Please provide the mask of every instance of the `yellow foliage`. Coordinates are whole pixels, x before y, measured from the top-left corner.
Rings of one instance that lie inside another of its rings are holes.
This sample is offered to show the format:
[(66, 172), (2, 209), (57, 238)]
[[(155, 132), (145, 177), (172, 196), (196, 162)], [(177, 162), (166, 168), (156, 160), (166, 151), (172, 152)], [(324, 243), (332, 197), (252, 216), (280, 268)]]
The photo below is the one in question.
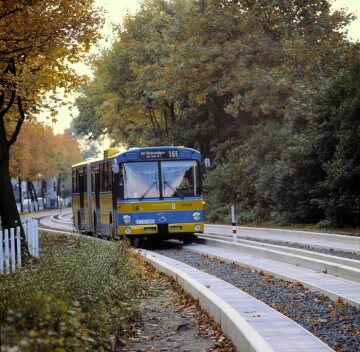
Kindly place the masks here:
[(10, 172), (13, 177), (20, 177), (24, 179), (28, 178), (33, 180), (61, 175), (66, 176), (70, 169), (71, 165), (81, 161), (82, 157), (80, 152), (78, 143), (67, 131), (63, 134), (59, 135), (54, 135), (52, 129), (41, 123), (34, 123), (25, 122), (18, 139), (11, 149), (10, 156)]
[[(50, 97), (51, 102), (46, 102), (44, 98), (46, 92), (54, 91), (58, 87), (63, 88), (65, 92), (73, 91), (83, 83), (83, 79), (68, 64), (83, 59), (88, 47), (99, 39), (99, 30), (103, 22), (101, 10), (94, 7), (94, 0), (49, 0), (45, 1), (35, 0), (30, 1), (9, 0), (0, 2), (0, 117), (9, 114), (7, 108), (12, 106), (12, 112), (9, 116), (15, 123), (6, 125), (12, 127), (7, 133), (8, 140), (19, 132), (15, 130), (17, 122), (21, 125), (24, 118), (29, 119), (46, 106), (54, 110), (58, 106), (59, 102), (54, 95)], [(0, 139), (4, 142), (5, 135), (0, 132)], [(0, 123), (4, 120), (0, 118)], [(11, 144), (15, 141), (11, 140)]]

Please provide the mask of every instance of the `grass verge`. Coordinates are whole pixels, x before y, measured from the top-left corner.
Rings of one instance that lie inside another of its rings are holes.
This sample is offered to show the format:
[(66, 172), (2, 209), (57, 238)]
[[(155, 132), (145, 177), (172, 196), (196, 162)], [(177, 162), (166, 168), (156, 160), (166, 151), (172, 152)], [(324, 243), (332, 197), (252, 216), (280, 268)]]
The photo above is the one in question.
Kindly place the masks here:
[(86, 239), (69, 239), (64, 236), (45, 235), (42, 239), (43, 252), (39, 260), (34, 261), (18, 273), (0, 277), (0, 295), (1, 351), (33, 351), (112, 351), (115, 336), (126, 324), (133, 310), (135, 293), (140, 281), (142, 267), (124, 242), (105, 243)]

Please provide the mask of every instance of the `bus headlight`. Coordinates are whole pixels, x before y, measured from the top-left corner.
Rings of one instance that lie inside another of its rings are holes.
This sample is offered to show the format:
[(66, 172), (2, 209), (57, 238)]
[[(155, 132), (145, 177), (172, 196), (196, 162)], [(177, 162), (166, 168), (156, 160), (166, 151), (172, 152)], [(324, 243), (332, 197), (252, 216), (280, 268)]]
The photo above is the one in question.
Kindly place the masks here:
[(195, 221), (199, 221), (201, 216), (202, 215), (198, 212), (194, 212), (192, 216)]
[(201, 230), (201, 226), (198, 224), (197, 223), (194, 227), (195, 231), (200, 231)]
[(130, 224), (131, 220), (131, 216), (129, 215), (124, 215), (123, 218), (125, 224)]
[(126, 227), (125, 229), (125, 233), (127, 234), (131, 234), (131, 228), (130, 227)]

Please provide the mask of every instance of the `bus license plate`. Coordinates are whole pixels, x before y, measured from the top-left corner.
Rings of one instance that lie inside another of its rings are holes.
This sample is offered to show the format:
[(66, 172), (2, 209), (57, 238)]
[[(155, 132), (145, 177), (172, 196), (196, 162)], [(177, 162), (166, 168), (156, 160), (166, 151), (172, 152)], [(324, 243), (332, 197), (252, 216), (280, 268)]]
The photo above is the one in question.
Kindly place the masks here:
[(144, 219), (140, 220), (136, 220), (136, 224), (153, 224), (155, 223), (155, 219)]

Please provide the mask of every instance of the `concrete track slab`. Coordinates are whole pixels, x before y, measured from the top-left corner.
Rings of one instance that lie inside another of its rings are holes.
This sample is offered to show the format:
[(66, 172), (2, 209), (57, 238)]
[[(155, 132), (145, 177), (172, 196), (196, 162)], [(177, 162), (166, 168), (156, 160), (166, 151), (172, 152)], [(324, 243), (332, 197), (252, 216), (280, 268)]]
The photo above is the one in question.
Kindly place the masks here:
[(194, 244), (183, 248), (190, 250), (215, 256), (224, 260), (233, 262), (272, 274), (276, 276), (287, 280), (301, 282), (304, 286), (316, 291), (324, 294), (335, 301), (340, 298), (352, 305), (360, 308), (360, 284), (355, 282), (340, 278), (330, 275), (321, 273), (317, 273), (311, 270), (265, 258), (237, 251), (205, 245), (198, 244)]
[[(281, 230), (279, 229), (253, 228), (237, 226), (237, 234), (238, 238), (255, 238), (265, 240), (281, 241), (286, 242), (298, 243), (315, 247), (337, 249), (356, 253), (360, 253), (360, 237), (338, 235), (312, 232), (302, 231)], [(214, 225), (206, 224), (205, 227), (204, 233), (215, 234), (220, 234), (228, 237), (232, 237), (232, 227), (224, 225)]]

